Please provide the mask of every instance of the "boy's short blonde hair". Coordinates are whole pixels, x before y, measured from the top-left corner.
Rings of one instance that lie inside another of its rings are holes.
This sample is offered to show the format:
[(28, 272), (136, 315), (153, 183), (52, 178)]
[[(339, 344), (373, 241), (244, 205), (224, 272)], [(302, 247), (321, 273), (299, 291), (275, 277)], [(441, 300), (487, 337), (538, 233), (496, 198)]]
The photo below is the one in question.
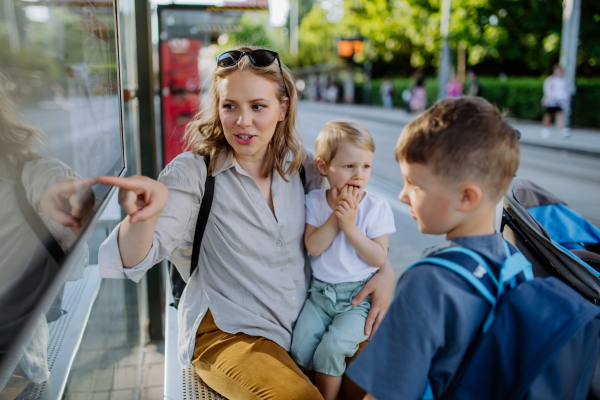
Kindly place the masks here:
[(359, 148), (373, 152), (375, 151), (375, 145), (371, 135), (365, 127), (357, 121), (351, 120), (341, 120), (337, 121), (331, 121), (326, 124), (317, 137), (315, 142), (316, 156), (322, 160), (328, 166), (345, 142), (349, 142)]
[(480, 183), (491, 199), (497, 201), (503, 196), (516, 172), (519, 162), (519, 148), (517, 134), (504, 118), (497, 108), (484, 99), (477, 97), (467, 97), (455, 99), (445, 99), (438, 102), (404, 128), (399, 138), (395, 151), (396, 161), (401, 162), (425, 164), (433, 168), (433, 172), (450, 183), (459, 183), (471, 180)]

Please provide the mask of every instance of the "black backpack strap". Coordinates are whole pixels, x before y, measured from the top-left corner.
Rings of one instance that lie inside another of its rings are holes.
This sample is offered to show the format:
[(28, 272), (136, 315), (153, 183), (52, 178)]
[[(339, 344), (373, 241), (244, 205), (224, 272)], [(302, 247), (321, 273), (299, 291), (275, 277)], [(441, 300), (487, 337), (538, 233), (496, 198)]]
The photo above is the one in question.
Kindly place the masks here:
[(302, 184), (305, 189), (306, 187), (306, 175), (304, 165), (302, 165), (300, 170), (299, 172)]
[(40, 241), (44, 246), (52, 258), (59, 266), (63, 264), (66, 258), (66, 255), (54, 237), (50, 232), (38, 214), (29, 202), (27, 198), (26, 191), (22, 182), (22, 176), (24, 165), (22, 162), (18, 169), (18, 179), (16, 179), (16, 186), (15, 191), (18, 205), (20, 210), (28, 224)]
[(190, 270), (190, 278), (198, 265), (200, 248), (202, 240), (210, 213), (214, 195), (215, 177), (211, 175), (208, 175), (208, 171), (210, 162), (210, 156), (207, 155), (203, 157), (206, 164), (207, 172), (204, 188), (204, 193), (201, 202), (196, 226), (194, 236), (193, 247)]

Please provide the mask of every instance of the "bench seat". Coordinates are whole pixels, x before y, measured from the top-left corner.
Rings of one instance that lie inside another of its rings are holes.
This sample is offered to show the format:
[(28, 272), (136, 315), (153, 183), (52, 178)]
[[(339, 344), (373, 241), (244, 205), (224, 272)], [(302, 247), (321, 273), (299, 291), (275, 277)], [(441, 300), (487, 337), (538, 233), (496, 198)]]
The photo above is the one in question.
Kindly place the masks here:
[(177, 309), (170, 305), (173, 301), (171, 282), (168, 274), (165, 268), (166, 294), (165, 326), (165, 375), (164, 396), (165, 400), (188, 400), (195, 399), (218, 400), (228, 400), (213, 390), (200, 379), (193, 366), (186, 368), (181, 368), (178, 361), (177, 352), (177, 338), (178, 334), (177, 315)]

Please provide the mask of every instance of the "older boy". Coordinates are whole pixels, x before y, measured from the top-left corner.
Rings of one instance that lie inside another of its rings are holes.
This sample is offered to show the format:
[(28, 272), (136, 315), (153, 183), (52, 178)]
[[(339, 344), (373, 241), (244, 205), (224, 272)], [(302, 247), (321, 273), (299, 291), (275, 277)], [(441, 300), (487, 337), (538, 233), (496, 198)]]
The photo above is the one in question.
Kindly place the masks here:
[[(519, 157), (518, 140), (514, 130), (502, 117), (498, 109), (482, 98), (443, 99), (403, 129), (396, 148), (396, 158), (406, 182), (399, 199), (408, 205), (422, 233), (446, 235), (446, 241), (426, 252), (425, 256), (443, 248), (458, 246), (474, 250), (486, 259), (494, 272), (499, 269), (506, 257), (502, 236), (494, 228), (494, 209), (506, 190), (517, 169)], [(472, 340), (480, 329), (490, 309), (489, 303), (464, 279), (450, 270), (426, 264), (407, 271), (399, 280), (397, 296), (376, 335), (346, 373), (373, 398), (380, 399), (421, 399), (429, 381), (434, 397), (440, 397), (453, 379)]]

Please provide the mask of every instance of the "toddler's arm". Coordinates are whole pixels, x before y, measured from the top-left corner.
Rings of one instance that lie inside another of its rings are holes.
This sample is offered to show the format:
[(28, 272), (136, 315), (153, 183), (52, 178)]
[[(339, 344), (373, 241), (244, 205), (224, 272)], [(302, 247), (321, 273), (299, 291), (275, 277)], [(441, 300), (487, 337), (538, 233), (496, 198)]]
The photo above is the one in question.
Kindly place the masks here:
[(378, 268), (382, 266), (387, 256), (388, 243), (389, 239), (387, 234), (371, 239), (370, 239), (356, 226), (355, 222), (359, 201), (359, 194), (357, 190), (345, 187), (342, 191), (343, 198), (338, 204), (333, 213), (339, 221), (339, 226), (361, 259), (374, 267)]
[(376, 238), (370, 239), (354, 224), (354, 228), (350, 227), (344, 231), (346, 236), (354, 248), (361, 259), (362, 259), (370, 265), (378, 268), (382, 266), (387, 256), (387, 252), (389, 239), (389, 236), (386, 234)]
[(305, 229), (304, 239), (306, 248), (310, 255), (316, 257), (322, 254), (333, 242), (340, 228), (337, 217), (332, 213), (323, 225), (319, 228), (307, 223)]

